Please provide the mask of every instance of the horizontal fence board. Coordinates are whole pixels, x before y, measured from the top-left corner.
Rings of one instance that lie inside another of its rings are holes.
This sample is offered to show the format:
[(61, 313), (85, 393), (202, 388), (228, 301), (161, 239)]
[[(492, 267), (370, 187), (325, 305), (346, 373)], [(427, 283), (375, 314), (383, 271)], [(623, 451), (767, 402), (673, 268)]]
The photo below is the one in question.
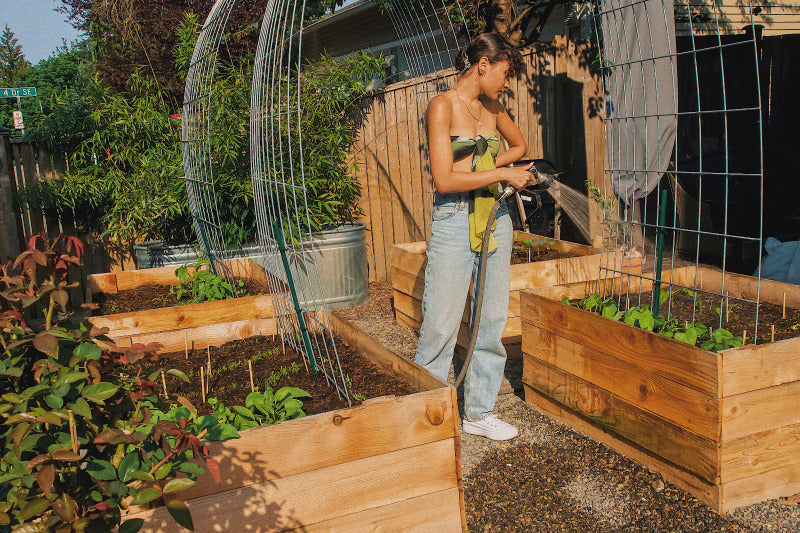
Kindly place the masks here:
[(522, 338), (522, 348), (524, 353), (597, 386), (639, 407), (664, 418), (688, 430), (715, 441), (719, 440), (719, 399), (714, 395), (706, 394), (639, 367), (634, 363), (617, 358), (563, 338), (551, 332), (526, 324)]
[(221, 323), (255, 319), (274, 318), (274, 308), (271, 295), (257, 295), (207, 302), (116, 314), (91, 317), (89, 321), (97, 327), (109, 327), (111, 335), (116, 337), (134, 334), (144, 334), (161, 331), (190, 328)]
[(173, 352), (182, 352), (186, 349), (203, 349), (210, 346), (219, 346), (229, 341), (236, 340), (258, 335), (273, 335), (277, 332), (276, 323), (274, 318), (244, 320), (163, 331), (148, 333), (117, 336), (110, 332), (110, 338), (120, 346), (129, 346), (136, 343), (146, 344), (157, 343), (162, 346), (156, 351), (160, 353)]
[(557, 331), (565, 338), (601, 352), (609, 353), (676, 382), (681, 383), (707, 394), (718, 395), (717, 359), (718, 355), (674, 340), (665, 338), (600, 316), (596, 314), (566, 305), (529, 293), (522, 293), (522, 314), (524, 321), (549, 331)]
[(524, 364), (522, 383), (589, 419), (595, 424), (622, 437), (676, 465), (685, 469), (709, 483), (714, 483), (719, 477), (717, 462), (717, 445), (715, 441), (701, 437), (663, 418), (648, 412), (633, 404), (603, 389), (537, 359), (531, 355), (523, 352)]
[(722, 443), (720, 450), (721, 472), (721, 482), (726, 483), (773, 471), (793, 468), (800, 471), (800, 423), (756, 433)]
[(767, 430), (800, 423), (800, 411), (797, 407), (800, 403), (800, 381), (797, 381), (722, 398), (722, 442)]
[(421, 496), (379, 507), (317, 523), (305, 525), (289, 531), (301, 533), (351, 533), (355, 531), (402, 531), (406, 533), (429, 533), (433, 531), (444, 533), (466, 531), (466, 527), (457, 513), (443, 511), (451, 511), (459, 507), (459, 490), (455, 488)]
[(760, 345), (748, 345), (727, 350), (721, 352), (722, 363), (721, 378), (722, 396), (729, 396), (800, 380), (800, 338), (793, 338)]
[(667, 462), (634, 444), (613, 435), (594, 423), (557, 402), (528, 385), (524, 383), (525, 395), (525, 401), (549, 416), (585, 434), (594, 440), (603, 444), (649, 469), (660, 473), (666, 481), (670, 482), (689, 492), (714, 510), (719, 510), (721, 491), (719, 486), (708, 483), (686, 471)]
[[(454, 459), (455, 455), (453, 439), (448, 439), (286, 476), (268, 478), (260, 483), (188, 500), (187, 504), (200, 531), (239, 530), (262, 532), (284, 531), (377, 508), (424, 495), (457, 488)], [(132, 515), (147, 520), (142, 531), (170, 533), (176, 528), (164, 507)], [(447, 510), (460, 521), (458, 507), (452, 507)]]

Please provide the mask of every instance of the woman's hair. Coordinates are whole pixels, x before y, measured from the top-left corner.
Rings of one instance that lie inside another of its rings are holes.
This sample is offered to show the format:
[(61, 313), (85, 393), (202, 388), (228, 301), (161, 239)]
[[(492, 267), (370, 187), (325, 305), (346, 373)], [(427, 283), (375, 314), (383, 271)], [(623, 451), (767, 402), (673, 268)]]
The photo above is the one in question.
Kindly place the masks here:
[(455, 67), (458, 72), (463, 72), (469, 69), (473, 65), (478, 63), (482, 57), (486, 57), (491, 63), (495, 63), (506, 60), (509, 62), (509, 68), (508, 75), (514, 77), (520, 72), (522, 64), (522, 59), (520, 54), (514, 46), (505, 38), (501, 35), (496, 33), (485, 33), (476, 37), (466, 48), (459, 51), (455, 58)]

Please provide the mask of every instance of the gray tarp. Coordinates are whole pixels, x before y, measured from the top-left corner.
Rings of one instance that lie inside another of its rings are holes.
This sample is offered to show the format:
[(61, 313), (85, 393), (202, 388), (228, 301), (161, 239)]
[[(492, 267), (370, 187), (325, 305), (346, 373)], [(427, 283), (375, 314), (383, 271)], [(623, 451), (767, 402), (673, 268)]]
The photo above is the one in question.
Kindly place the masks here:
[(601, 0), (601, 27), (606, 65), (610, 68), (606, 72), (606, 144), (611, 181), (615, 194), (628, 205), (652, 192), (668, 167), (675, 143), (677, 119), (677, 76), (676, 71), (674, 6), (671, 0)]

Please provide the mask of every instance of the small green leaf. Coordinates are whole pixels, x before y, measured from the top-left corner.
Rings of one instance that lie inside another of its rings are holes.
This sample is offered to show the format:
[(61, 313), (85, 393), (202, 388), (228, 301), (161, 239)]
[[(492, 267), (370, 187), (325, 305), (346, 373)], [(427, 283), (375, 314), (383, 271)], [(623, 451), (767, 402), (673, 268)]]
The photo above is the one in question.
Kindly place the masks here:
[(90, 360), (96, 360), (100, 358), (102, 354), (102, 349), (94, 343), (85, 342), (78, 345), (73, 351), (73, 355)]
[(68, 404), (74, 413), (87, 419), (92, 419), (92, 414), (91, 409), (88, 403), (82, 398), (77, 398), (72, 404)]
[(174, 479), (170, 481), (164, 486), (163, 490), (164, 494), (184, 490), (193, 486), (196, 482), (188, 478), (181, 478), (177, 479)]
[(133, 451), (135, 452), (126, 454), (119, 465), (118, 470), (119, 479), (125, 483), (129, 482), (132, 478), (131, 474), (141, 468), (141, 461), (138, 451)]
[(177, 523), (193, 532), (194, 529), (193, 523), (190, 512), (185, 502), (177, 498), (173, 498), (167, 502), (167, 510)]
[(153, 475), (158, 480), (164, 479), (172, 470), (172, 463), (168, 462), (163, 464), (157, 469)]
[(115, 468), (110, 462), (103, 460), (96, 460), (87, 463), (86, 470), (89, 475), (98, 480), (103, 480), (105, 481), (117, 479), (117, 473)]
[(131, 502), (132, 505), (141, 505), (152, 501), (161, 496), (161, 491), (156, 488), (144, 488), (146, 489), (139, 490), (133, 498)]
[(155, 479), (153, 475), (148, 472), (142, 471), (134, 471), (129, 474), (130, 478), (143, 481), (154, 481)]
[(81, 395), (88, 400), (103, 405), (104, 401), (114, 395), (120, 387), (106, 382), (102, 382), (97, 384), (86, 387), (81, 391)]
[(165, 372), (168, 374), (174, 376), (188, 383), (190, 381), (189, 379), (184, 372), (181, 371), (176, 369), (170, 369)]
[(134, 519), (130, 519), (120, 524), (118, 531), (120, 533), (137, 533), (141, 528), (143, 526), (144, 520), (139, 518)]
[(51, 502), (44, 497), (40, 497), (29, 502), (23, 506), (18, 518), (26, 521), (43, 514), (51, 506)]

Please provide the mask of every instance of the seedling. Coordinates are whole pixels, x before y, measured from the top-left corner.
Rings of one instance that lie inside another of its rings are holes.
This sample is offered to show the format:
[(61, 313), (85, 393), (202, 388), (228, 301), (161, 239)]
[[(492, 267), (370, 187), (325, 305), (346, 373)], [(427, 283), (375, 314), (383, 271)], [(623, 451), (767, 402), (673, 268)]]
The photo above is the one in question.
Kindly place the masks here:
[(244, 283), (238, 279), (235, 286), (228, 283), (224, 277), (213, 272), (210, 268), (210, 262), (200, 258), (196, 263), (179, 267), (175, 272), (180, 284), (171, 287), (170, 292), (179, 302), (186, 294), (190, 297), (188, 303), (197, 303), (221, 300), (235, 297), (244, 294)]

